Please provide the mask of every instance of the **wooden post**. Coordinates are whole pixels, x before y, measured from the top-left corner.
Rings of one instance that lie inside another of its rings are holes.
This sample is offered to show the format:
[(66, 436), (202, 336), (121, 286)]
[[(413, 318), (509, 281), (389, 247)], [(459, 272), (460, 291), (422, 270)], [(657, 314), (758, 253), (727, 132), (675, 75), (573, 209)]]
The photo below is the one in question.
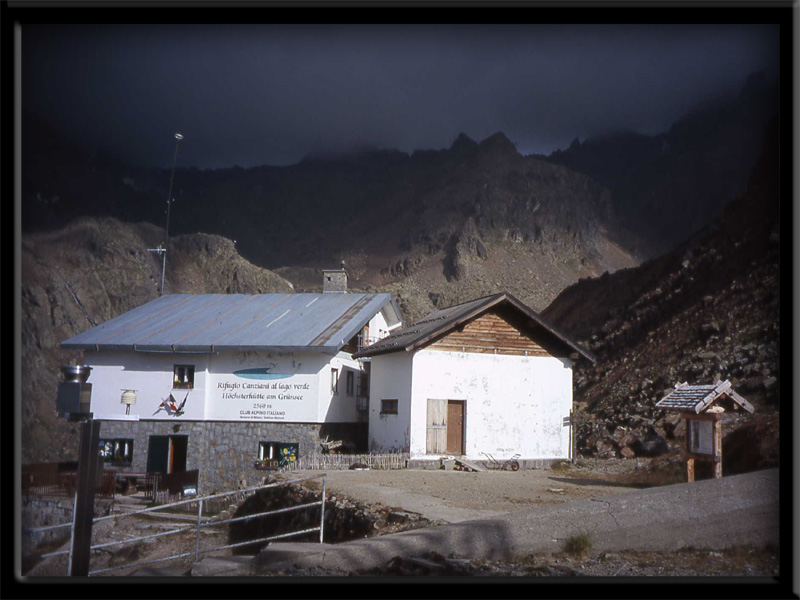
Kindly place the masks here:
[(684, 417), (685, 427), (685, 433), (684, 437), (685, 445), (685, 450), (687, 457), (687, 482), (694, 482), (695, 478), (695, 459), (691, 455), (691, 419), (686, 416)]
[(713, 474), (712, 473), (713, 478), (722, 478), (722, 449), (721, 420), (716, 420), (713, 425), (714, 429), (713, 434), (713, 451), (714, 455)]
[(72, 543), (69, 558), (69, 576), (87, 576), (89, 571), (90, 551), (94, 511), (94, 492), (97, 480), (98, 466), (98, 453), (99, 435), (101, 422), (90, 418), (82, 423), (80, 442), (76, 493), (73, 511), (73, 524)]

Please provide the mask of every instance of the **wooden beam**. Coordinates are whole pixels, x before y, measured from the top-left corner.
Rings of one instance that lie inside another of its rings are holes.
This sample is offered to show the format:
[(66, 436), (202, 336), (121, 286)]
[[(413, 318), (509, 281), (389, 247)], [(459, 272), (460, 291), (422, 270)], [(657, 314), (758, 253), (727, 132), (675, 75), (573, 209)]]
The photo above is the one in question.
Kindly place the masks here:
[(725, 392), (737, 404), (742, 408), (748, 412), (753, 413), (755, 409), (749, 402), (737, 393), (732, 389), (730, 389)]
[(686, 419), (690, 420), (703, 421), (720, 421), (724, 417), (724, 413), (707, 413), (695, 414), (690, 412), (686, 412), (682, 411), (682, 416)]

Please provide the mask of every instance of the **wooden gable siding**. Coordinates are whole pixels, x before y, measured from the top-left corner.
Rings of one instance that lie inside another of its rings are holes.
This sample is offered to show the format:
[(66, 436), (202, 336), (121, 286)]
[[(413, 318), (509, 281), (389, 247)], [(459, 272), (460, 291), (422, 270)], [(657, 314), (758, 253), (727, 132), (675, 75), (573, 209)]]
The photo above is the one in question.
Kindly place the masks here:
[(432, 342), (427, 348), (434, 350), (513, 355), (546, 356), (554, 355), (534, 339), (531, 333), (521, 331), (512, 325), (506, 319), (493, 312), (482, 315), (461, 327)]

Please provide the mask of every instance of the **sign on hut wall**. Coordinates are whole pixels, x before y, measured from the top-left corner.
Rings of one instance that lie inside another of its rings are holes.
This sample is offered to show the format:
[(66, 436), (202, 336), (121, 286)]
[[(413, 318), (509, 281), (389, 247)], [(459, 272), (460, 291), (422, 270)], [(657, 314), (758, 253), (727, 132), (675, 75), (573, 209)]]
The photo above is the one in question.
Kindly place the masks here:
[(253, 356), (254, 353), (244, 353), (234, 359), (216, 361), (209, 373), (205, 419), (232, 421), (274, 421), (313, 422), (317, 420), (319, 392), (319, 377), (317, 372), (309, 373), (291, 357), (271, 356), (271, 360), (265, 360), (264, 356)]

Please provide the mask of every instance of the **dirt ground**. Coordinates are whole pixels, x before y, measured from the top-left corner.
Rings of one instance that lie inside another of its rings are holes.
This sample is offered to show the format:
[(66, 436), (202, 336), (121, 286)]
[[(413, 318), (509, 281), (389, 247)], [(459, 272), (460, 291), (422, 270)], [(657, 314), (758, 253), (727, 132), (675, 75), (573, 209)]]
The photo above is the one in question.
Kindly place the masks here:
[[(567, 464), (558, 469), (475, 472), (416, 470), (327, 471), (326, 495), (349, 499), (373, 508), (388, 506), (395, 510), (417, 512), (432, 525), (443, 522), (490, 516), (494, 513), (511, 512), (533, 507), (626, 492), (658, 483), (677, 483), (681, 475), (670, 467), (636, 460), (581, 460), (573, 465)], [(734, 548), (722, 551), (695, 548), (673, 553), (643, 552), (593, 553), (590, 544), (579, 551), (519, 557), (512, 562), (475, 561), (456, 556), (396, 557), (377, 570), (350, 575), (570, 576), (658, 576), (662, 575), (773, 576), (778, 574), (779, 555), (776, 548)], [(190, 551), (191, 556), (152, 565), (184, 572), (191, 568), (196, 540), (194, 530), (177, 535), (153, 538), (132, 546), (108, 547), (92, 564), (92, 570)], [(176, 526), (172, 519), (136, 517), (104, 522), (95, 528), (94, 543), (157, 534)], [(63, 576), (66, 572), (66, 556), (40, 561), (28, 572), (29, 576)], [(227, 544), (227, 526), (212, 526), (202, 533), (201, 548)], [(343, 574), (312, 570), (281, 574), (285, 576), (326, 576)], [(291, 480), (316, 472), (305, 471), (280, 474), (280, 478)], [(102, 575), (113, 577), (130, 575), (137, 569), (118, 569)], [(230, 555), (230, 549), (215, 555)]]
[[(438, 506), (453, 511), (474, 511), (473, 517), (478, 518), (490, 512), (513, 512), (541, 505), (600, 497), (658, 485), (681, 483), (684, 479), (683, 464), (670, 456), (657, 459), (612, 460), (598, 459), (581, 459), (572, 464), (563, 464), (560, 468), (516, 471), (460, 472), (439, 470), (355, 471), (327, 471), (327, 492), (369, 505), (379, 505), (396, 499), (402, 503), (394, 509), (412, 510), (418, 495), (438, 499)], [(592, 576), (602, 577), (659, 576), (747, 576), (774, 577), (778, 575), (780, 558), (778, 547), (736, 547), (723, 550), (689, 548), (676, 552), (592, 552), (590, 540), (586, 547), (573, 552), (565, 550), (557, 553), (522, 556), (511, 562), (469, 560), (455, 556), (395, 557), (381, 567), (369, 571), (347, 574), (363, 576), (418, 576), (569, 577)], [(283, 573), (287, 576), (333, 576), (342, 574), (313, 569)], [(422, 517), (439, 514), (426, 503), (422, 503)], [(292, 478), (319, 471), (307, 471), (283, 475)]]
[[(433, 510), (434, 506), (454, 509), (460, 516), (478, 518), (492, 514), (525, 510), (538, 505), (548, 505), (621, 493), (650, 485), (653, 475), (646, 460), (582, 460), (574, 464), (565, 463), (558, 468), (513, 471), (493, 471), (479, 472), (411, 469), (407, 470), (354, 470), (326, 471), (327, 494), (346, 497), (365, 504), (382, 504), (417, 513), (434, 521), (464, 520), (443, 518), (444, 510)], [(319, 471), (299, 471), (281, 474), (282, 479), (291, 479), (323, 472)], [(436, 502), (425, 501), (421, 495)]]

